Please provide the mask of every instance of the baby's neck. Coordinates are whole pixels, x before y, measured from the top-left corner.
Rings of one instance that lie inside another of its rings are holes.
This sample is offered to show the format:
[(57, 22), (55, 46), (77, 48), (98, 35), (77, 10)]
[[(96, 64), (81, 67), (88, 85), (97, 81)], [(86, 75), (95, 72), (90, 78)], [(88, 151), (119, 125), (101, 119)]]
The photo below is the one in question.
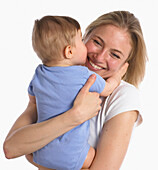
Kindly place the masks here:
[(57, 66), (62, 67), (66, 67), (71, 66), (74, 64), (69, 62), (64, 62), (63, 60), (61, 61), (54, 61), (53, 59), (53, 61), (46, 63), (43, 64), (46, 65), (48, 67), (55, 67)]

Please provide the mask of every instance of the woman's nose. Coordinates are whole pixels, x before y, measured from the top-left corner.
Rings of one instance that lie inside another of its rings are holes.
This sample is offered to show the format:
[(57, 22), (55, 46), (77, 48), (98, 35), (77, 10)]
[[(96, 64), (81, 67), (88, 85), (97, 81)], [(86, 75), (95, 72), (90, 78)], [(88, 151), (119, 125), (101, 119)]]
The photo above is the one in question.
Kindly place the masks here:
[(108, 51), (106, 50), (104, 50), (100, 52), (96, 55), (96, 57), (99, 62), (104, 62), (108, 60), (109, 56)]

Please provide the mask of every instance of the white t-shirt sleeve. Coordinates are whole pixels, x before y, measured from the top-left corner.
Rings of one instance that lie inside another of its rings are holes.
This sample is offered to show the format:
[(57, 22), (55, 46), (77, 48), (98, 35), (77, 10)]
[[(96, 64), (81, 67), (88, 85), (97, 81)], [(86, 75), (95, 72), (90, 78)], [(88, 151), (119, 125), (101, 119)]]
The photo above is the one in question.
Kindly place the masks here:
[(132, 85), (123, 81), (122, 81), (120, 85), (115, 89), (111, 95), (106, 98), (106, 100), (102, 97), (103, 102), (102, 103), (102, 107), (97, 116), (96, 116), (91, 119), (90, 120), (90, 127), (89, 144), (95, 148), (96, 148), (99, 137), (103, 127), (106, 122), (115, 116), (124, 112), (132, 111), (134, 110), (138, 111), (138, 117), (135, 123), (135, 126), (137, 126), (142, 123), (141, 108), (140, 103), (139, 92), (137, 88)]
[(106, 115), (105, 118), (105, 122), (112, 118), (113, 117), (121, 113), (134, 110), (138, 111), (139, 114), (138, 115), (137, 122), (136, 120), (135, 126), (138, 126), (142, 121), (141, 111), (140, 102), (139, 92), (137, 88), (132, 85), (123, 81), (122, 81), (119, 87), (117, 87), (111, 95), (107, 98), (106, 102), (106, 106), (104, 109)]

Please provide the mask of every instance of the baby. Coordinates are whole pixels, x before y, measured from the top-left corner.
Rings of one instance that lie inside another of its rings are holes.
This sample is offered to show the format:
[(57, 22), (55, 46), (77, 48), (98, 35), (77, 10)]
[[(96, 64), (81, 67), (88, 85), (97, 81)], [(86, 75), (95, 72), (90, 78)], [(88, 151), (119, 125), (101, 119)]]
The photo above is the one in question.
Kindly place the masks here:
[[(59, 114), (63, 114), (73, 106), (73, 103), (78, 93), (91, 74), (96, 74), (97, 77), (95, 83), (91, 86), (90, 91), (100, 93), (100, 95), (105, 97), (111, 94), (115, 88), (119, 85), (120, 81), (126, 70), (119, 71), (112, 77), (105, 81), (102, 77), (91, 71), (83, 65), (85, 64), (87, 57), (87, 50), (85, 45), (82, 40), (82, 35), (80, 25), (75, 19), (64, 16), (47, 16), (35, 21), (32, 38), (32, 42), (34, 50), (39, 58), (41, 59), (43, 64), (41, 64), (36, 68), (34, 76), (29, 86), (28, 91), (30, 97), (30, 101), (36, 103), (37, 107), (38, 118), (37, 122), (41, 122), (59, 115)], [(34, 162), (47, 168), (61, 170), (79, 170), (82, 168), (89, 168), (95, 156), (95, 150), (88, 144), (89, 132), (89, 121), (87, 121), (55, 139), (41, 149), (33, 153)]]

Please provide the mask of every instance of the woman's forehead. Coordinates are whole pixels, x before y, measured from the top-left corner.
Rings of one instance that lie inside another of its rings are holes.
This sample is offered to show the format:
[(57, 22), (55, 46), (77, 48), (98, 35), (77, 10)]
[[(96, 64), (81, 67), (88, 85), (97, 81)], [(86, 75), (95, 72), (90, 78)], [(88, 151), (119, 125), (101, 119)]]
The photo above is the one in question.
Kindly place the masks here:
[(91, 35), (100, 35), (104, 37), (106, 35), (107, 37), (107, 35), (111, 36), (112, 35), (117, 37), (115, 37), (116, 39), (119, 34), (119, 36), (123, 36), (128, 35), (128, 32), (126, 30), (119, 27), (117, 27), (113, 25), (103, 25), (101, 26), (100, 26), (93, 30)]

